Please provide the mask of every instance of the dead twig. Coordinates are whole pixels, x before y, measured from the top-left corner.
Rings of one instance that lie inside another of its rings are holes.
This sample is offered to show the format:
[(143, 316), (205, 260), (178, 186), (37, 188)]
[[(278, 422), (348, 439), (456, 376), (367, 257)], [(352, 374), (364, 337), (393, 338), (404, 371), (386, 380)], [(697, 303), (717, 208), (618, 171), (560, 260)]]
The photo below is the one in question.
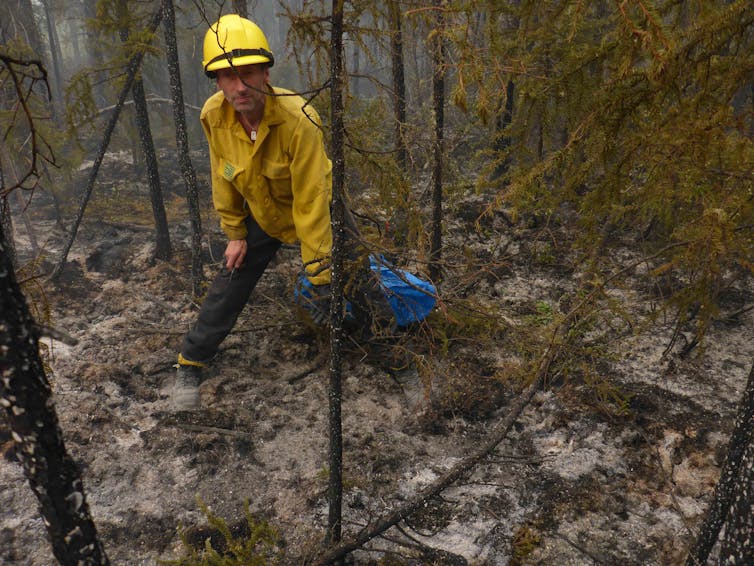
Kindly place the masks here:
[(163, 424), (171, 425), (191, 432), (206, 433), (213, 433), (226, 435), (246, 439), (253, 438), (253, 434), (250, 432), (236, 430), (210, 426), (174, 422), (174, 423), (167, 422)]

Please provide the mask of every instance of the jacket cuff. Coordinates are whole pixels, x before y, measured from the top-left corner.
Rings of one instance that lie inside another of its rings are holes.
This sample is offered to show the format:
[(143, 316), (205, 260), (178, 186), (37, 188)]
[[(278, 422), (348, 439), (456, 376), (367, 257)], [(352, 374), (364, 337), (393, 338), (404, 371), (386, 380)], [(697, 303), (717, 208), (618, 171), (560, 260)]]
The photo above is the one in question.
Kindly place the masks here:
[(329, 284), (331, 281), (331, 273), (329, 268), (328, 268), (315, 275), (313, 275), (306, 273), (307, 279), (314, 285), (320, 285)]
[(247, 231), (245, 225), (242, 225), (238, 227), (232, 227), (225, 225), (227, 226), (222, 226), (223, 231), (229, 240), (241, 240), (245, 239), (247, 235)]

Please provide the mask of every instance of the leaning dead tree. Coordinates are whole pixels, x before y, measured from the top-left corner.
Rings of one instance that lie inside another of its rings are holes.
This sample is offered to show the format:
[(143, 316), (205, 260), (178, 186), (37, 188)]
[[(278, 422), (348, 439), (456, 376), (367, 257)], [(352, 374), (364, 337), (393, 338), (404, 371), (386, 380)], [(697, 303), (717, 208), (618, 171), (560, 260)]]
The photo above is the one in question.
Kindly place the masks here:
[[(78, 467), (66, 450), (57, 415), (51, 397), (51, 390), (39, 353), (40, 326), (33, 320), (11, 264), (6, 235), (0, 223), (0, 404), (5, 410), (16, 447), (15, 452), (38, 502), (51, 543), (54, 556), (61, 565), (92, 564), (110, 564), (99, 538), (91, 517)], [(17, 72), (22, 66), (42, 68), (39, 62), (13, 60), (0, 54), (0, 75), (9, 72), (17, 78), (25, 75)], [(18, 177), (26, 181), (34, 179), (37, 174), (35, 167), (41, 155), (34, 153), (43, 145), (43, 140), (37, 139), (42, 144), (31, 147), (32, 155), (26, 155), (26, 170)], [(15, 96), (24, 109), (34, 88), (22, 80), (15, 83)], [(26, 126), (34, 133), (34, 114), (28, 113)], [(26, 82), (46, 81), (43, 75)], [(22, 185), (18, 184), (5, 190), (15, 189)]]

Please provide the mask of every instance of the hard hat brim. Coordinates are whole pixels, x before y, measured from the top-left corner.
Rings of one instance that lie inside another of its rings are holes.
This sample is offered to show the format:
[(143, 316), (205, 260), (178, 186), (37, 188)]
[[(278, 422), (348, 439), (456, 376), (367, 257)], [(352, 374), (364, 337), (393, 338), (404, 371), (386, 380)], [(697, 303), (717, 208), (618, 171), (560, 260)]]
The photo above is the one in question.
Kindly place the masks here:
[(274, 63), (274, 58), (271, 52), (261, 48), (257, 49), (250, 49), (234, 50), (230, 52), (220, 54), (208, 62), (203, 63), (205, 72), (209, 77), (214, 77), (215, 71), (226, 68), (255, 64), (266, 64), (271, 67)]

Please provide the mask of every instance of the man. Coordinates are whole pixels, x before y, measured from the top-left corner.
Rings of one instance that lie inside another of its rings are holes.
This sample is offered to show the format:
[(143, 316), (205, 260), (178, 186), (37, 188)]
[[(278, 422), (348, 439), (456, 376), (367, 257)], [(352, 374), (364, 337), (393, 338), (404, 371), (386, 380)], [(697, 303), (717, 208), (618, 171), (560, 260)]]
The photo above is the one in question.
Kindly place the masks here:
[(304, 271), (312, 290), (308, 306), (315, 322), (325, 321), (329, 309), (330, 257), (332, 242), (330, 211), (331, 195), (331, 163), (326, 154), (318, 114), (300, 97), (269, 84), (269, 69), (274, 62), (266, 37), (256, 24), (235, 14), (222, 16), (206, 33), (203, 48), (205, 73), (217, 81), (218, 91), (205, 102), (200, 119), (208, 142), (211, 165), (213, 203), (220, 217), (221, 226), (228, 239), (224, 264), (209, 289), (195, 324), (185, 337), (178, 360), (179, 365), (171, 400), (173, 410), (191, 410), (200, 406), (199, 389), (203, 369), (233, 327), (257, 282), (282, 243), (300, 242)]

